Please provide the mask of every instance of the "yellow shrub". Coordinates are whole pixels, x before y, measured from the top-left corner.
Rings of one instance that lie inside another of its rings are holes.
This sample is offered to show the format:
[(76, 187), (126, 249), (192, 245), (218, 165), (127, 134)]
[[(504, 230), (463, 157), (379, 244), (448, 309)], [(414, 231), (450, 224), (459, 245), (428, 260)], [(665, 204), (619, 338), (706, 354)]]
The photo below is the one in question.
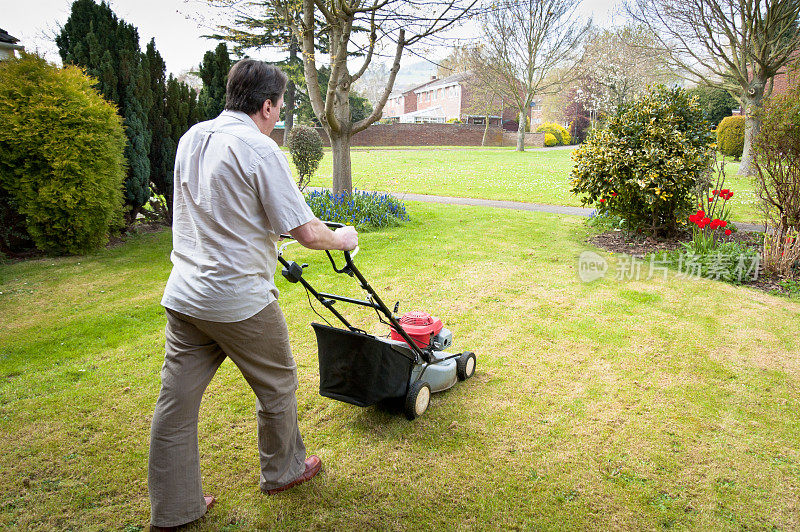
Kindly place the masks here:
[(721, 121), (716, 131), (717, 137), (717, 149), (724, 155), (738, 159), (742, 156), (744, 144), (745, 120), (745, 116), (728, 116)]

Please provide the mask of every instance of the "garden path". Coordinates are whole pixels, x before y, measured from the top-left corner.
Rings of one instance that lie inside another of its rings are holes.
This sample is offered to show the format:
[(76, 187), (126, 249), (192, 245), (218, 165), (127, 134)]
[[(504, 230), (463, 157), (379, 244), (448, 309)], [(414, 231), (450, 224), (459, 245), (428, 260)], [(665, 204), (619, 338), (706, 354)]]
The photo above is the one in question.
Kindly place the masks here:
[[(412, 193), (394, 193), (397, 197), (403, 200), (448, 204), (478, 206), (540, 212), (551, 214), (562, 214), (589, 217), (595, 209), (558, 205), (500, 200), (496, 200), (419, 194)], [(764, 226), (740, 222), (735, 222), (736, 227), (740, 230), (750, 232), (759, 232), (764, 231)], [(316, 187), (308, 187), (317, 190), (323, 190)], [(369, 193), (372, 191), (364, 191)]]

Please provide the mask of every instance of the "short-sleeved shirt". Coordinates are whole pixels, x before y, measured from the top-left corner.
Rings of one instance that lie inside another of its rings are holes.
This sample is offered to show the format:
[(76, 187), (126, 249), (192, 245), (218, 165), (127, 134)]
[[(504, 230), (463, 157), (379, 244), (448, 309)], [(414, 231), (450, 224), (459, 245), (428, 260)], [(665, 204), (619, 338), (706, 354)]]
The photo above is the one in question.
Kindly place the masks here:
[(278, 291), (274, 283), (277, 255), (276, 243), (280, 235), (311, 221), (314, 217), (292, 177), (286, 156), (272, 139), (261, 133), (255, 123), (246, 113), (224, 110), (216, 119), (196, 124), (180, 139), (175, 160), (172, 269), (162, 300), (163, 306), (199, 319), (220, 322), (234, 322), (249, 318), (277, 299)]

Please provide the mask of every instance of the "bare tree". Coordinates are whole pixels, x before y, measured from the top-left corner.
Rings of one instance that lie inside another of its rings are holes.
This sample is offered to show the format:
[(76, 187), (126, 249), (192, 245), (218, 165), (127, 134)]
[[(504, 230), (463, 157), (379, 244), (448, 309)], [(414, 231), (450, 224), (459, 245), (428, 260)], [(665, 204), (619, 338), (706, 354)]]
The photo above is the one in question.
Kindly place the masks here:
[[(302, 0), (302, 17), (299, 21), (287, 20), (291, 28), (300, 38), (308, 94), (315, 114), (330, 138), (333, 154), (333, 188), (335, 193), (352, 191), (350, 145), (352, 136), (367, 128), (381, 117), (383, 108), (393, 87), (403, 52), (408, 47), (451, 27), (477, 4), (478, 0)], [(371, 114), (366, 118), (354, 123), (351, 116), (349, 97), (351, 86), (364, 75), (373, 59), (388, 42), (393, 48), (393, 59), (386, 85)], [(315, 23), (318, 19), (324, 21), (326, 36), (329, 40), (331, 74), (327, 89), (323, 94), (318, 78), (316, 49), (319, 35), (315, 30)], [(361, 54), (357, 68), (352, 73), (348, 65), (354, 51)], [(286, 12), (288, 0), (272, 0), (278, 12)], [(366, 37), (360, 39), (356, 31), (364, 28)]]
[(456, 45), (452, 47), (448, 56), (437, 65), (437, 74), (441, 77), (446, 77), (458, 74), (465, 74), (460, 81), (463, 88), (470, 96), (466, 99), (472, 103), (464, 110), (470, 114), (484, 117), (484, 132), (481, 145), (486, 146), (492, 116), (495, 114), (500, 116), (502, 121), (503, 107), (502, 94), (495, 79), (486, 73), (488, 69), (483, 62), (484, 57), (481, 51), (481, 45)]
[(588, 78), (594, 84), (585, 84), (593, 87), (599, 93), (583, 96), (596, 100), (597, 111), (607, 114), (612, 114), (622, 105), (630, 102), (647, 90), (648, 85), (667, 84), (681, 79), (668, 62), (669, 51), (664, 48), (648, 28), (642, 25), (627, 25), (621, 27), (596, 31), (587, 40), (584, 54), (578, 69), (582, 78)]
[(707, 84), (728, 90), (737, 97), (746, 113), (745, 145), (740, 168), (740, 174), (752, 174), (752, 142), (761, 125), (756, 112), (760, 107), (764, 97), (771, 95), (773, 78), (789, 60), (791, 54), (800, 44), (798, 21), (800, 14), (800, 0), (627, 0), (626, 10), (633, 19), (645, 25), (658, 37), (660, 46), (670, 50), (669, 59), (673, 65), (686, 71), (690, 76)]
[(592, 24), (591, 20), (583, 21), (575, 12), (581, 0), (499, 0), (482, 17), (484, 33), (483, 60), (487, 70), (481, 74), (491, 78), (503, 95), (503, 100), (514, 104), (518, 112), (519, 120), (516, 151), (524, 151), (524, 134), (528, 113), (535, 96), (554, 92), (565, 81), (564, 76), (547, 76), (556, 69), (566, 75), (572, 71), (580, 56), (581, 44), (590, 31)]
[(454, 45), (451, 49), (449, 55), (437, 64), (437, 75), (443, 78), (455, 74), (468, 72), (472, 69), (476, 51), (481, 46), (459, 45)]
[(469, 92), (472, 104), (464, 110), (471, 114), (484, 116), (484, 131), (481, 143), (482, 146), (486, 146), (492, 116), (499, 116), (502, 121), (502, 97), (495, 87), (487, 84), (479, 77), (474, 76), (470, 70), (464, 73), (471, 75), (464, 79), (461, 83), (465, 90)]

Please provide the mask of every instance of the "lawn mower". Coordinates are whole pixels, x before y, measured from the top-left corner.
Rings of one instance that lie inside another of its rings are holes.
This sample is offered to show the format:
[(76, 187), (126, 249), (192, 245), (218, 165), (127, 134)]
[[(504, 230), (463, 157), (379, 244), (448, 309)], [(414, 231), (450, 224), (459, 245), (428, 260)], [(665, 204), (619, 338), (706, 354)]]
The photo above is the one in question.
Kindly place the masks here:
[[(344, 264), (339, 268), (330, 251), (326, 251), (334, 272), (355, 278), (367, 295), (364, 300), (316, 291), (303, 276), (303, 271), (308, 265), (286, 260), (283, 255), (287, 247), (297, 242), (290, 235), (282, 235), (287, 241), (278, 249), (278, 259), (283, 267), (282, 276), (292, 283), (299, 283), (320, 303), (343, 324), (345, 328), (334, 327), (321, 315), (317, 313), (327, 324), (311, 323), (317, 337), (320, 378), (320, 395), (362, 407), (380, 404), (401, 404), (408, 420), (413, 420), (427, 411), (431, 394), (449, 389), (457, 382), (468, 379), (475, 373), (476, 355), (469, 351), (454, 354), (444, 351), (452, 345), (452, 333), (444, 327), (440, 319), (422, 311), (409, 312), (398, 318), (399, 301), (391, 312), (352, 261), (360, 248), (344, 253)], [(380, 322), (389, 327), (387, 336), (376, 336), (354, 326), (335, 308), (336, 301), (374, 309)], [(332, 222), (325, 222), (328, 227), (334, 229), (344, 225)], [(309, 304), (316, 311), (309, 296)]]

